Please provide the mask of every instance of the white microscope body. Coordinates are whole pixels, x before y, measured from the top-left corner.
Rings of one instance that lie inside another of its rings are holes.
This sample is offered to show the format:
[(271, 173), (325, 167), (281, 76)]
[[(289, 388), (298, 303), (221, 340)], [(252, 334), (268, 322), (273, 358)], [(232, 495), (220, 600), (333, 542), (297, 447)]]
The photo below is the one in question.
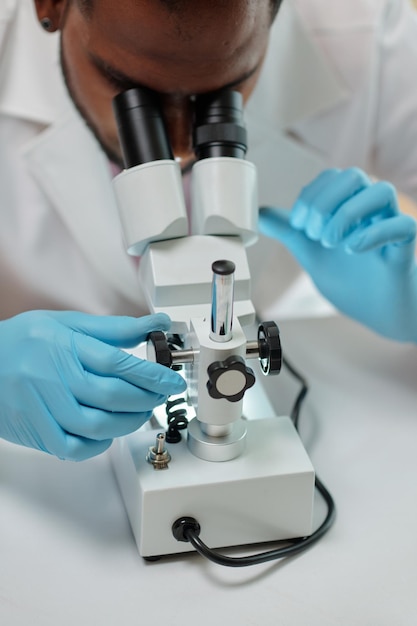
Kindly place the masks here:
[[(197, 415), (188, 423), (186, 435), (174, 444), (161, 427), (157, 430), (143, 430), (114, 442), (111, 451), (112, 461), (140, 554), (145, 558), (194, 550), (190, 543), (179, 541), (173, 535), (172, 527), (185, 516), (198, 520), (204, 541), (213, 548), (241, 545), (307, 536), (312, 532), (314, 469), (289, 417), (248, 418), (245, 414), (244, 393), (254, 385), (255, 375), (245, 361), (258, 356), (264, 373), (279, 371), (281, 356), (278, 331), (274, 323), (260, 324), (257, 341), (247, 341), (243, 326), (254, 323), (255, 313), (250, 297), (250, 276), (245, 247), (256, 239), (257, 202), (255, 166), (243, 158), (246, 148), (238, 93), (228, 91), (204, 100), (197, 115), (195, 142), (198, 160), (191, 172), (191, 215), (187, 217), (180, 168), (171, 155), (161, 115), (156, 114), (153, 93), (136, 89), (117, 96), (115, 107), (126, 167), (114, 182), (127, 248), (130, 254), (140, 256), (139, 275), (151, 312), (165, 311), (173, 321), (172, 331), (181, 337), (183, 344), (179, 349), (172, 348), (162, 332), (150, 338), (148, 356), (168, 366), (182, 364), (188, 387), (188, 401)], [(259, 398), (264, 393), (259, 385)]]

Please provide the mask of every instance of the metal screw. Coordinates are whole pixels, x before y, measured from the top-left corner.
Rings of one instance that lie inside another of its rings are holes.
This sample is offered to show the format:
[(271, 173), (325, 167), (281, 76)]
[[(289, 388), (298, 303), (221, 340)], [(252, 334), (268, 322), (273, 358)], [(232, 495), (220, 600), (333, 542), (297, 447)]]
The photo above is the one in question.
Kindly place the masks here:
[(165, 433), (161, 432), (156, 435), (156, 442), (154, 446), (149, 447), (146, 459), (148, 463), (152, 464), (155, 470), (167, 469), (170, 461), (171, 457), (168, 451), (165, 447), (165, 443), (166, 437)]

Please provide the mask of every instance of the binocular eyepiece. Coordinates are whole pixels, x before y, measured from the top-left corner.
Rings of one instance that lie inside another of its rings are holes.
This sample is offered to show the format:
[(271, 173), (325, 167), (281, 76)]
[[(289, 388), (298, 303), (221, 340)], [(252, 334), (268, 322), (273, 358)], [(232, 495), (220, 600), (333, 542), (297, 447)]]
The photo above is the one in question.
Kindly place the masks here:
[[(166, 159), (174, 159), (158, 94), (146, 87), (137, 87), (118, 94), (113, 101), (113, 106), (126, 169), (149, 162)], [(227, 157), (244, 158), (247, 148), (247, 137), (243, 117), (243, 101), (240, 93), (229, 89), (195, 97), (193, 143), (194, 151), (198, 160), (213, 157)]]

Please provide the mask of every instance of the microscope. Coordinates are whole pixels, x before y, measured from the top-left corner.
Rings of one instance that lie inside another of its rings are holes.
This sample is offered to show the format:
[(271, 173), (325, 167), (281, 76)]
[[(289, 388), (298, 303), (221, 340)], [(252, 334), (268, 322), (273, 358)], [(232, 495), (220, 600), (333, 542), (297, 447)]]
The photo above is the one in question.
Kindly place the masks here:
[[(190, 523), (198, 528), (206, 543), (215, 548), (247, 545), (309, 536), (312, 532), (315, 472), (291, 419), (285, 416), (262, 416), (264, 391), (249, 363), (253, 361), (261, 375), (279, 374), (282, 356), (279, 329), (273, 321), (258, 324), (255, 339), (247, 339), (244, 329), (253, 328), (255, 318), (246, 248), (256, 240), (257, 204), (257, 179), (255, 166), (245, 158), (247, 144), (241, 95), (231, 89), (195, 98), (194, 145), (196, 160), (191, 170), (191, 200), (187, 211), (180, 166), (173, 156), (157, 95), (146, 88), (134, 88), (118, 95), (113, 104), (126, 168), (113, 181), (128, 254), (140, 257), (138, 275), (151, 312), (165, 311), (172, 319), (171, 333), (151, 332), (146, 347), (146, 358), (181, 371), (187, 382), (187, 398), (178, 399), (186, 404), (193, 417), (188, 421), (183, 410), (176, 410), (176, 400), (171, 401), (165, 425), (159, 421), (156, 429), (147, 428), (115, 441), (109, 452), (140, 555), (146, 558), (191, 551), (195, 548), (184, 537), (184, 528)], [(246, 399), (251, 396), (255, 419), (246, 412)]]

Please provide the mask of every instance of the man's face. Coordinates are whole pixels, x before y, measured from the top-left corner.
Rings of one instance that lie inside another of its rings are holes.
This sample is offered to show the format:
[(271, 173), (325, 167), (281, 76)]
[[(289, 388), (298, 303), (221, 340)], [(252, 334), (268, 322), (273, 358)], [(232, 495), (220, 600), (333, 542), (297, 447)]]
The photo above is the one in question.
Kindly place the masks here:
[(194, 0), (182, 10), (171, 11), (160, 0), (95, 0), (93, 11), (89, 17), (80, 11), (77, 1), (62, 2), (61, 30), (62, 62), (69, 91), (77, 107), (107, 153), (117, 162), (121, 162), (121, 154), (112, 107), (112, 99), (120, 92), (138, 85), (153, 89), (161, 95), (164, 115), (174, 153), (183, 167), (193, 159), (192, 144), (192, 96), (231, 86), (242, 93), (244, 100), (248, 98), (255, 85), (266, 49), (271, 18), (269, 0)]

